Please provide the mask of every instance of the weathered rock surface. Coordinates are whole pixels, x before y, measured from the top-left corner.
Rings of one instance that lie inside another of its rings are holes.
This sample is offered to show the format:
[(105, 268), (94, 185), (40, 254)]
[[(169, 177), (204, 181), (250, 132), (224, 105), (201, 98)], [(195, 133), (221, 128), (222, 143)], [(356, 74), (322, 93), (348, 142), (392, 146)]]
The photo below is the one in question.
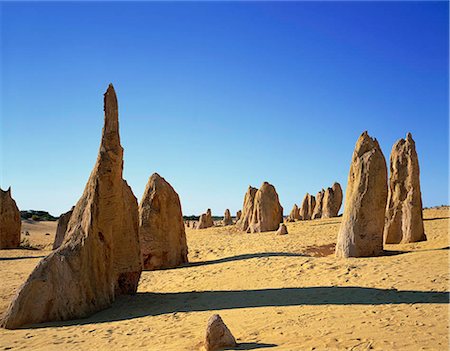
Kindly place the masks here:
[(51, 321), (84, 318), (95, 312), (109, 307), (117, 295), (135, 293), (142, 269), (138, 230), (138, 209), (137, 202), (129, 187), (122, 178), (123, 150), (120, 144), (117, 97), (111, 84), (105, 93), (104, 100), (105, 121), (98, 157), (83, 194), (74, 209), (68, 224), (65, 238), (61, 246), (39, 262), (25, 283), (21, 286), (9, 307), (2, 322), (2, 326), (11, 329), (30, 324)]
[(237, 345), (236, 341), (234, 337), (231, 332), (225, 324), (222, 319), (218, 314), (214, 314), (209, 319), (206, 331), (206, 335), (204, 343), (204, 347), (206, 351), (214, 351), (222, 349), (228, 347), (236, 347)]
[(309, 208), (308, 209), (309, 199), (309, 193), (307, 193), (304, 197), (301, 204), (299, 211), (300, 220), (307, 220), (311, 218), (308, 218)]
[(180, 200), (178, 195), (171, 185), (162, 177), (155, 172), (149, 179), (139, 206), (139, 235), (140, 239), (143, 264), (144, 269), (148, 270), (152, 270), (175, 267), (188, 262), (188, 250)]
[(52, 249), (54, 250), (58, 248), (62, 243), (65, 237), (66, 229), (67, 231), (67, 226), (74, 209), (74, 207), (72, 207), (69, 211), (63, 214), (59, 217), (53, 247)]
[(239, 209), (236, 213), (236, 222), (240, 220), (242, 213), (241, 209), (240, 211)]
[(377, 141), (364, 132), (358, 139), (353, 153), (346, 193), (345, 206), (336, 246), (336, 257), (351, 257), (374, 256), (381, 254), (383, 250), (383, 233), (387, 195), (387, 171), (385, 159)]
[(208, 209), (207, 212), (201, 215), (197, 224), (196, 229), (203, 229), (211, 227), (215, 226), (214, 225), (214, 221), (213, 223), (211, 211), (212, 210)]
[(422, 211), (422, 202), (420, 184), (420, 172), (418, 158), (412, 134), (408, 133), (406, 139), (400, 139), (393, 146), (390, 158), (390, 173), (388, 199), (384, 236), (385, 243), (393, 244), (400, 243), (409, 243), (427, 240), (424, 230)]
[(316, 204), (316, 201), (315, 196), (311, 195), (310, 194), (308, 201), (308, 211), (309, 209), (308, 215), (309, 219), (312, 219), (312, 215)]
[(278, 195), (275, 189), (275, 187), (267, 182), (264, 182), (261, 187), (256, 193), (254, 201), (253, 211), (247, 232), (253, 233), (258, 232), (274, 231), (278, 229), (279, 224), (283, 222), (283, 209), (279, 201)]
[(8, 190), (4, 191), (0, 188), (0, 249), (17, 248), (20, 246), (21, 234), (21, 222), (20, 213), (15, 201), (14, 200), (11, 195), (11, 188), (8, 188)]
[(299, 214), (301, 220), (310, 220), (312, 216), (315, 205), (316, 204), (315, 197), (307, 193), (304, 198), (300, 209)]
[(323, 201), (322, 214), (322, 218), (328, 218), (337, 217), (341, 206), (342, 205), (343, 195), (342, 189), (339, 183), (335, 182), (331, 188), (327, 188), (324, 195)]
[(295, 203), (289, 215), (286, 220), (288, 222), (293, 222), (300, 219), (300, 215), (298, 206)]
[(253, 214), (254, 203), (256, 192), (259, 190), (255, 188), (250, 186), (249, 186), (244, 198), (244, 201), (242, 210), (242, 214), (239, 220), (237, 221), (236, 226), (239, 229), (243, 231), (247, 231), (250, 222)]
[(233, 223), (229, 209), (226, 209), (224, 215), (223, 225), (225, 226), (232, 225)]
[(314, 209), (312, 213), (311, 219), (318, 219), (322, 218), (323, 202), (325, 191), (323, 188), (322, 190), (317, 193), (316, 198), (316, 203)]
[(286, 225), (284, 223), (280, 223), (278, 230), (276, 232), (277, 235), (283, 235), (288, 234), (288, 231)]

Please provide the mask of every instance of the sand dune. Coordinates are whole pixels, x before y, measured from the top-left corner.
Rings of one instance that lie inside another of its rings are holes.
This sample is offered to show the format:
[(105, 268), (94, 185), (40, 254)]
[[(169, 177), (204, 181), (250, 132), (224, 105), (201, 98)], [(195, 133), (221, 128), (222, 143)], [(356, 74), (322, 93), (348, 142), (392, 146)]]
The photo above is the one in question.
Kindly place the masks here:
[[(427, 242), (386, 246), (387, 255), (375, 258), (336, 259), (333, 254), (340, 218), (288, 223), (289, 235), (277, 236), (273, 232), (250, 234), (240, 232), (233, 226), (195, 230), (187, 229), (190, 264), (184, 267), (143, 273), (137, 295), (120, 298), (111, 308), (86, 319), (41, 325), (13, 331), (0, 329), (0, 349), (67, 350), (197, 350), (202, 339), (208, 318), (215, 312), (220, 314), (241, 345), (236, 350), (448, 350), (449, 316), (448, 239), (449, 209), (433, 209), (424, 211)], [(34, 250), (0, 250), (0, 270), (2, 274), (0, 289), (0, 313), (5, 310), (14, 293), (41, 258), (49, 252), (56, 227), (56, 222), (43, 222), (36, 224), (24, 223), (22, 231), (28, 230), (30, 243), (44, 249)]]

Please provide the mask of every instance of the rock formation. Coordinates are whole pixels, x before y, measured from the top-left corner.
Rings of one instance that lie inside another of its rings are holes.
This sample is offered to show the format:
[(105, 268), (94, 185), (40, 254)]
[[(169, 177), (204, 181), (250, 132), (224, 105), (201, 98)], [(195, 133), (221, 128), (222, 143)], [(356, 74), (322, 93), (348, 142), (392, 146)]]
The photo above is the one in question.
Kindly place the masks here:
[(374, 256), (381, 254), (383, 250), (383, 233), (387, 195), (387, 171), (385, 159), (377, 141), (364, 132), (358, 139), (353, 153), (347, 186), (344, 211), (336, 246), (336, 257), (351, 257)]
[(20, 246), (21, 234), (21, 222), (20, 213), (15, 201), (11, 196), (11, 188), (8, 188), (8, 190), (4, 191), (0, 188), (0, 249), (17, 248)]
[(237, 345), (236, 341), (234, 337), (219, 315), (214, 313), (209, 319), (206, 331), (206, 335), (204, 343), (204, 347), (206, 351), (213, 351), (218, 350), (229, 347), (236, 347)]
[(229, 209), (226, 209), (224, 215), (223, 225), (225, 226), (232, 225), (233, 223)]
[(0, 188), (0, 249), (12, 249), (20, 247), (20, 231), (22, 224), (20, 220), (20, 213), (15, 201), (11, 196), (11, 186), (5, 191)]
[(422, 203), (420, 185), (420, 173), (417, 153), (412, 135), (408, 133), (406, 139), (400, 139), (393, 146), (390, 158), (390, 173), (388, 199), (384, 236), (385, 243), (391, 244), (398, 243), (411, 243), (426, 240), (424, 229), (422, 213)]
[(301, 220), (307, 220), (311, 219), (312, 214), (316, 203), (315, 199), (316, 198), (308, 193), (307, 193), (304, 198), (300, 209), (299, 214)]
[(240, 217), (241, 219), (242, 212), (243, 211), (239, 210), (236, 212), (236, 222), (239, 221)]
[(325, 190), (323, 189), (317, 193), (316, 198), (316, 203), (314, 209), (312, 213), (311, 219), (318, 219), (322, 218), (323, 205), (323, 201), (325, 193)]
[(122, 178), (123, 158), (123, 150), (120, 144), (117, 100), (114, 88), (110, 84), (104, 96), (104, 105), (105, 117), (101, 143), (97, 160), (81, 198), (77, 203), (67, 226), (66, 237), (60, 247), (41, 260), (24, 284), (20, 288), (9, 307), (2, 322), (2, 326), (12, 330), (24, 325), (52, 321), (83, 318), (110, 306), (117, 295), (135, 293), (142, 269), (138, 230), (138, 205), (131, 189)]
[(151, 270), (175, 267), (188, 262), (188, 250), (180, 200), (178, 195), (171, 185), (162, 177), (155, 172), (149, 179), (139, 206), (139, 234), (143, 264), (144, 269)]
[(249, 186), (244, 198), (244, 200), (241, 217), (240, 218), (237, 222), (236, 225), (237, 228), (243, 231), (247, 231), (253, 212), (254, 203), (256, 192), (259, 190), (255, 188), (250, 186)]
[(215, 226), (214, 225), (212, 218), (211, 210), (209, 209), (208, 208), (207, 212), (201, 215), (198, 222), (196, 226), (196, 229), (203, 229), (211, 227)]
[(293, 222), (300, 219), (300, 215), (298, 207), (295, 203), (289, 215), (286, 220), (288, 222)]
[(265, 181), (256, 193), (254, 201), (253, 211), (247, 232), (253, 233), (258, 232), (274, 231), (278, 229), (279, 225), (283, 220), (283, 209), (279, 202), (279, 198), (274, 186)]
[(308, 199), (308, 215), (309, 219), (312, 219), (312, 215), (316, 204), (316, 200), (314, 196), (312, 195), (310, 195)]
[(62, 243), (64, 240), (67, 227), (69, 221), (74, 209), (74, 207), (72, 207), (69, 211), (65, 213), (60, 215), (57, 226), (54, 243), (53, 244), (53, 250), (57, 249)]
[(331, 188), (327, 188), (324, 195), (323, 201), (322, 214), (322, 218), (328, 218), (337, 217), (342, 204), (343, 196), (342, 189), (339, 183), (335, 182)]
[(283, 235), (288, 234), (287, 228), (285, 224), (284, 223), (280, 223), (278, 230), (276, 232), (277, 235)]
[(299, 214), (300, 220), (305, 220), (309, 219), (308, 216), (309, 210), (308, 206), (309, 200), (308, 202), (309, 194), (308, 192), (303, 198), (301, 206), (299, 210)]

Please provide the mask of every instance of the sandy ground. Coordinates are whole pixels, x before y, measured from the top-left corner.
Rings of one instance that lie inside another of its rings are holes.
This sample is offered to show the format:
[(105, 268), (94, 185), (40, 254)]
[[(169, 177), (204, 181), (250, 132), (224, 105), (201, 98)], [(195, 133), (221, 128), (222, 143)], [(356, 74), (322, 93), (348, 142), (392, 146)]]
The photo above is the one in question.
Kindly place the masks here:
[[(181, 268), (143, 273), (137, 296), (122, 297), (109, 309), (82, 320), (47, 324), (14, 331), (0, 329), (0, 350), (20, 349), (39, 350), (197, 350), (204, 335), (207, 320), (214, 313), (219, 313), (240, 343), (239, 350), (449, 350), (449, 272), (448, 247), (449, 209), (424, 210), (425, 227), (429, 241), (413, 244), (387, 246), (388, 254), (380, 258), (336, 259), (332, 254), (341, 218), (289, 223), (287, 236), (276, 236), (273, 232), (258, 234), (239, 233), (234, 226), (187, 231), (191, 265)], [(27, 237), (32, 245), (43, 248), (38, 250), (0, 250), (0, 314), (5, 310), (14, 293), (40, 259), (50, 251), (56, 226), (55, 222), (42, 222), (37, 224), (25, 223), (22, 230), (30, 233)]]

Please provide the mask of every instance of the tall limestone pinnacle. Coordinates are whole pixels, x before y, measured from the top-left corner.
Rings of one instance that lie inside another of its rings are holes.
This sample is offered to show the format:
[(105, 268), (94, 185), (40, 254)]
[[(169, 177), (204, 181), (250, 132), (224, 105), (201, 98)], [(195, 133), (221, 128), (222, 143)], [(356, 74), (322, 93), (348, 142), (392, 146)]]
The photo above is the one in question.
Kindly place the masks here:
[(242, 210), (241, 215), (239, 219), (236, 224), (236, 226), (239, 230), (246, 231), (247, 231), (249, 225), (251, 221), (251, 218), (253, 214), (254, 202), (256, 193), (258, 189), (253, 187), (249, 185), (249, 186), (245, 195)]
[(113, 86), (110, 84), (104, 96), (104, 126), (97, 161), (87, 183), (83, 194), (74, 209), (68, 224), (65, 237), (60, 247), (52, 252), (39, 263), (19, 290), (8, 308), (2, 321), (2, 326), (11, 330), (24, 325), (52, 321), (82, 318), (90, 315), (95, 312), (109, 307), (119, 294), (135, 294), (142, 269), (138, 231), (138, 210), (137, 201), (128, 185), (122, 178), (123, 158), (123, 150), (120, 144), (117, 99)]
[(20, 246), (21, 234), (21, 224), (20, 213), (15, 201), (14, 200), (11, 195), (11, 187), (9, 187), (8, 190), (4, 191), (0, 188), (0, 249), (14, 248), (18, 248)]
[(353, 154), (348, 179), (344, 211), (336, 246), (336, 257), (351, 257), (374, 256), (381, 254), (383, 250), (383, 233), (387, 195), (387, 173), (386, 162), (377, 140), (369, 136), (365, 131), (358, 139)]
[(103, 147), (105, 151), (112, 151), (123, 157), (123, 149), (120, 143), (119, 127), (118, 112), (118, 103), (116, 93), (112, 84), (109, 84), (108, 88), (104, 95), (104, 123), (103, 132), (100, 150), (100, 154), (101, 154)]
[(385, 243), (408, 243), (426, 240), (424, 229), (422, 213), (422, 202), (420, 184), (420, 172), (418, 158), (414, 141), (410, 132), (405, 139), (400, 139), (394, 145), (391, 152), (390, 161), (390, 170), (389, 189), (384, 236)]

